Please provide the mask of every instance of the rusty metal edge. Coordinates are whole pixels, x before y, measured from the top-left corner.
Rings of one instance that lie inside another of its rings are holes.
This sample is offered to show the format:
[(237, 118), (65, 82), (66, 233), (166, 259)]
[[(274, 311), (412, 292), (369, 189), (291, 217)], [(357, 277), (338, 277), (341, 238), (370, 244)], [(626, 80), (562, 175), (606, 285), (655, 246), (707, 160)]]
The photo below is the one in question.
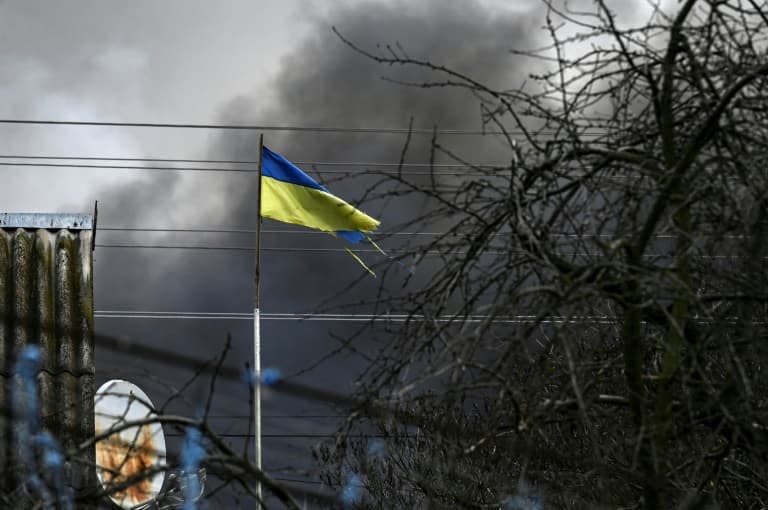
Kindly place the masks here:
[(0, 213), (0, 228), (4, 229), (15, 228), (41, 229), (56, 230), (64, 229), (71, 230), (93, 230), (94, 224), (94, 218), (92, 214), (69, 213)]

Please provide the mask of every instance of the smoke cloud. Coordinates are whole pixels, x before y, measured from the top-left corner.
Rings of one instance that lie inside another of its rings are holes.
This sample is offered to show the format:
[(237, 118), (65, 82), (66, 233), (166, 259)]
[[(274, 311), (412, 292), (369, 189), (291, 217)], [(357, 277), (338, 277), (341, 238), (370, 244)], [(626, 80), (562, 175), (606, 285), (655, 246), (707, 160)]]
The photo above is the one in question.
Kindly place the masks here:
[[(481, 130), (479, 101), (469, 92), (448, 87), (420, 88), (392, 82), (418, 82), (437, 78), (421, 70), (404, 67), (384, 67), (351, 50), (330, 29), (334, 25), (346, 38), (369, 51), (387, 53), (387, 44), (412, 57), (441, 64), (496, 88), (519, 87), (530, 71), (530, 64), (509, 54), (509, 49), (535, 47), (540, 35), (541, 11), (490, 9), (477, 2), (462, 0), (433, 0), (422, 2), (357, 3), (337, 7), (316, 20), (316, 28), (282, 63), (268, 94), (253, 93), (233, 98), (221, 107), (221, 123), (340, 127), (407, 127), (412, 117), (414, 127)], [(97, 250), (97, 308), (115, 307), (158, 310), (250, 312), (253, 304), (253, 253), (245, 251)], [(254, 174), (188, 174), (168, 174), (100, 192), (101, 224), (156, 224), (215, 227), (254, 227), (256, 219), (256, 184)], [(262, 310), (268, 312), (308, 312), (364, 273), (344, 252), (266, 251), (262, 252)], [(295, 162), (398, 162), (406, 137), (402, 134), (313, 132), (266, 132), (265, 143)], [(179, 351), (212, 357), (221, 349), (227, 330), (233, 334), (232, 364), (251, 359), (251, 322), (101, 322), (101, 331), (137, 338)], [(263, 365), (276, 366), (288, 374), (310, 365), (339, 345), (335, 338), (348, 336), (355, 329), (343, 323), (268, 321), (263, 324)], [(344, 392), (353, 390), (355, 377), (365, 365), (365, 358), (342, 355), (302, 376), (301, 381)], [(208, 157), (217, 159), (256, 160), (259, 133), (223, 132), (210, 138)], [(441, 140), (466, 159), (486, 163), (499, 163), (509, 156), (493, 137), (459, 136)], [(97, 351), (100, 377), (152, 368), (158, 374), (158, 391), (168, 382), (177, 387), (184, 375), (141, 360), (127, 360)], [(265, 439), (266, 468), (288, 465), (308, 467), (307, 447), (317, 440)], [(385, 231), (423, 210), (430, 204), (396, 200), (367, 202), (360, 207), (381, 220)], [(142, 234), (134, 240), (145, 243), (251, 246), (254, 238), (247, 235), (156, 235)], [(264, 233), (264, 248), (340, 248), (340, 240), (298, 230), (294, 233)], [(247, 388), (229, 384), (214, 404), (219, 413), (247, 415)], [(312, 431), (333, 429), (334, 421), (265, 419), (265, 434), (277, 430)], [(266, 397), (264, 413), (298, 415), (318, 408), (307, 403)], [(360, 199), (372, 180), (347, 179), (329, 184), (334, 192), (352, 202)], [(372, 298), (380, 282), (369, 278), (360, 285), (338, 296), (332, 303), (353, 303)], [(428, 162), (430, 136), (414, 135), (405, 161)], [(347, 166), (308, 165), (304, 168), (326, 183)], [(229, 430), (247, 431), (247, 421), (230, 421)], [(290, 229), (265, 220), (265, 230)], [(363, 253), (367, 261), (382, 261), (380, 254)], [(99, 233), (99, 240), (107, 242), (119, 234)], [(371, 349), (363, 337), (355, 347)], [(405, 272), (393, 271), (393, 278), (404, 278)], [(131, 238), (122, 232), (120, 242)]]

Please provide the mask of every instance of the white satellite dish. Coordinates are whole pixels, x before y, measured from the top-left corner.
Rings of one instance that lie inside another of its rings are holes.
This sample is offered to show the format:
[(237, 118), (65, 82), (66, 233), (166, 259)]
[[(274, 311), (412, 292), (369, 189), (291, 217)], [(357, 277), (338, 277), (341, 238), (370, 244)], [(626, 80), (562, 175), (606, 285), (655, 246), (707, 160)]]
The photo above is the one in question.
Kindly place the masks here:
[(160, 423), (150, 423), (139, 426), (126, 427), (127, 423), (141, 421), (156, 416), (153, 404), (145, 393), (137, 386), (127, 381), (116, 379), (104, 383), (97, 391), (95, 397), (95, 435), (105, 434), (112, 429), (116, 432), (96, 443), (96, 470), (99, 481), (104, 489), (112, 491), (110, 498), (116, 505), (124, 509), (130, 509), (150, 502), (155, 499), (163, 487), (165, 472), (161, 470), (142, 479), (129, 487), (113, 491), (114, 487), (146, 470), (164, 466), (166, 459), (166, 450), (165, 437)]

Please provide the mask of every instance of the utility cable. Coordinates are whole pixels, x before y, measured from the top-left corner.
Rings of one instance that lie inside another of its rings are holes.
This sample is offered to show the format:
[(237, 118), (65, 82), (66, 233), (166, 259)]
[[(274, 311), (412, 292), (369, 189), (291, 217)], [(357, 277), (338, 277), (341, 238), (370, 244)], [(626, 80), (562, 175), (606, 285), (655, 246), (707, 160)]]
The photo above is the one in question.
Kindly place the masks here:
[[(105, 161), (130, 162), (177, 163), (182, 163), (186, 164), (193, 163), (243, 165), (258, 165), (258, 160), (233, 160), (211, 159), (189, 159), (155, 158), (119, 157), (79, 156), (44, 156), (22, 155), (10, 155), (0, 154), (0, 159), (78, 161)], [(342, 166), (365, 167), (390, 167), (394, 168), (405, 167), (436, 168), (478, 168), (491, 169), (508, 167), (509, 163), (489, 164), (464, 164), (389, 162), (339, 162), (317, 161), (295, 161), (294, 164), (306, 166)], [(255, 167), (252, 171), (256, 172)]]
[[(173, 250), (222, 251), (230, 251), (253, 252), (257, 248), (250, 246), (234, 246), (178, 245), (148, 244), (95, 243), (96, 248), (119, 249), (150, 249)], [(265, 252), (302, 253), (348, 253), (344, 248), (318, 248), (296, 247), (262, 247), (261, 251)], [(465, 255), (468, 251), (458, 250), (433, 250), (422, 251), (415, 249), (408, 250), (402, 249), (387, 249), (387, 254), (440, 256), (449, 255)], [(739, 260), (749, 257), (745, 255), (692, 255), (693, 259), (712, 260)], [(483, 256), (508, 254), (512, 252), (517, 253), (524, 253), (520, 250), (487, 250), (477, 254)], [(602, 253), (579, 252), (581, 253), (562, 253), (561, 255), (581, 257), (601, 257)], [(659, 253), (643, 254), (644, 259), (672, 257), (674, 253), (663, 254)], [(382, 253), (376, 249), (361, 248), (354, 251), (357, 253)], [(768, 261), (768, 256), (762, 258)]]
[[(225, 234), (255, 234), (256, 229), (238, 228), (222, 228), (218, 229), (208, 228), (148, 228), (126, 227), (104, 227), (98, 226), (98, 232), (140, 232), (163, 233), (202, 233)], [(262, 229), (261, 234), (290, 234), (327, 236), (328, 232), (306, 229), (307, 230), (291, 229)], [(399, 236), (430, 236), (453, 235), (460, 235), (446, 232), (417, 232), (413, 231), (391, 232), (383, 232), (375, 232), (376, 237)], [(510, 234), (508, 234), (496, 234), (502, 236)]]
[[(249, 168), (223, 168), (201, 167), (176, 167), (154, 166), (114, 165), (106, 165), (63, 163), (23, 163), (2, 161), (0, 166), (13, 167), (58, 168), (102, 169), (142, 171), (175, 172), (204, 172), (237, 173), (257, 173), (257, 169)], [(508, 177), (505, 175), (493, 175), (492, 173), (450, 172), (445, 171), (435, 172), (401, 171), (397, 173), (401, 176), (433, 176), (437, 177), (444, 176), (479, 177)], [(334, 170), (324, 170), (322, 174), (337, 175), (351, 175), (350, 171)], [(365, 170), (356, 175), (389, 175), (382, 172), (376, 172)]]
[[(232, 130), (257, 131), (335, 133), (404, 134), (429, 135), (469, 135), (474, 136), (497, 135), (503, 136), (508, 135), (520, 136), (524, 134), (521, 130), (511, 129), (506, 131), (494, 130), (439, 129), (425, 128), (375, 128), (324, 126), (291, 126), (244, 124), (223, 124), (124, 122), (55, 120), (41, 119), (0, 119), (0, 124), (34, 125), (79, 126), (108, 127), (156, 128)], [(584, 131), (580, 136), (602, 136), (606, 132), (596, 131)], [(558, 132), (552, 130), (535, 133), (541, 135), (553, 135)]]
[[(95, 243), (96, 248), (127, 249), (156, 249), (179, 250), (221, 251), (234, 251), (253, 252), (257, 248), (249, 246), (218, 246), (170, 245), (148, 244), (130, 244), (108, 243)], [(291, 247), (262, 247), (260, 251), (277, 252), (305, 252), (316, 253), (333, 252), (346, 253), (346, 250), (341, 248), (313, 248)], [(364, 252), (379, 253), (381, 251), (374, 249), (355, 249), (356, 253)], [(387, 253), (413, 253), (402, 250), (388, 250)]]
[[(418, 314), (355, 314), (307, 313), (267, 313), (261, 312), (260, 317), (264, 320), (276, 321), (282, 320), (352, 322), (402, 322), (427, 320), (445, 323), (450, 322), (473, 323), (485, 322), (519, 324), (542, 323), (542, 324), (587, 323), (594, 324), (599, 323), (610, 324), (616, 322), (617, 318), (609, 316), (576, 316), (572, 317), (556, 316), (542, 319), (534, 315), (493, 316), (489, 315), (442, 315), (438, 317), (429, 317)], [(253, 314), (246, 312), (172, 312), (150, 311), (108, 310), (98, 310), (93, 313), (96, 318), (113, 319), (208, 320), (253, 320)]]
[[(160, 227), (145, 228), (137, 227), (117, 227), (109, 226), (105, 227), (99, 226), (98, 232), (138, 232), (161, 233), (190, 233), (213, 234), (255, 234), (256, 230), (252, 228), (182, 228)], [(394, 236), (447, 236), (456, 237), (466, 235), (466, 232), (434, 231), (421, 232), (415, 231), (382, 231), (373, 233), (376, 238)], [(613, 239), (616, 235), (612, 233), (604, 233), (600, 234), (594, 233), (549, 233), (547, 238), (562, 238), (583, 239), (587, 241), (593, 238)], [(327, 232), (308, 229), (262, 229), (262, 234), (282, 234), (320, 236), (328, 236)], [(669, 234), (655, 234), (652, 239), (677, 239), (679, 235)], [(730, 234), (719, 236), (724, 239), (746, 239), (748, 236)], [(509, 237), (514, 234), (508, 232), (499, 232), (490, 237)]]

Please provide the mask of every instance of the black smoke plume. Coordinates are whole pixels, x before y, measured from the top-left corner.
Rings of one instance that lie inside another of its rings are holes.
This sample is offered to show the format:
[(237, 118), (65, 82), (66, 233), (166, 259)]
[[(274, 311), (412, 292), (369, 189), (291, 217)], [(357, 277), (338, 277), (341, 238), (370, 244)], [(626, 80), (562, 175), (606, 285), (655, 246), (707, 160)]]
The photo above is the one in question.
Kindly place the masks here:
[[(352, 50), (333, 33), (332, 26), (356, 45), (376, 53), (394, 51), (449, 67), (496, 88), (514, 88), (525, 82), (530, 63), (511, 55), (508, 49), (535, 47), (540, 36), (541, 14), (538, 10), (523, 12), (487, 8), (478, 2), (463, 0), (433, 0), (421, 2), (355, 3), (334, 8), (283, 62), (267, 96), (257, 92), (224, 101), (218, 121), (229, 124), (366, 128), (413, 127), (482, 131), (480, 101), (468, 91), (446, 87), (424, 88), (395, 84), (445, 78), (407, 67), (383, 67)], [(97, 252), (97, 308), (247, 312), (253, 307), (253, 252), (141, 250), (119, 251), (99, 248)], [(192, 227), (255, 227), (257, 182), (253, 174), (189, 174), (169, 174), (122, 189), (105, 190), (100, 196), (102, 224), (132, 225), (147, 222)], [(362, 269), (344, 252), (263, 251), (261, 259), (262, 268), (261, 309), (266, 312), (310, 312), (364, 273)], [(102, 321), (97, 326), (109, 334), (128, 336), (183, 352), (212, 358), (223, 346), (227, 330), (233, 333), (233, 352), (229, 364), (241, 364), (251, 359), (251, 323), (211, 321)], [(407, 138), (405, 134), (265, 131), (265, 144), (296, 162), (398, 162)], [(310, 365), (335, 348), (356, 329), (354, 324), (317, 322), (267, 321), (263, 322), (263, 366), (277, 366), (287, 375)], [(302, 382), (342, 392), (354, 390), (355, 377), (366, 365), (366, 357), (347, 354), (335, 357), (299, 378)], [(163, 368), (162, 363), (146, 360), (126, 360), (110, 352), (97, 351), (98, 373), (102, 380), (124, 372), (148, 370), (158, 381), (158, 392), (167, 383), (177, 388), (189, 374)], [(440, 141), (469, 161), (503, 164), (508, 155), (500, 141), (491, 136), (444, 136)], [(209, 156), (214, 159), (253, 160), (257, 157), (258, 132), (221, 132), (211, 139)], [(288, 465), (309, 468), (308, 447), (318, 440), (264, 439), (266, 469)], [(361, 208), (381, 220), (383, 232), (429, 209), (428, 202), (378, 200), (361, 204)], [(356, 171), (346, 166), (306, 165), (305, 169), (353, 204), (364, 195), (373, 178), (335, 180), (335, 171)], [(295, 229), (297, 234), (263, 234), (264, 248), (339, 248), (340, 240)], [(252, 235), (140, 235), (135, 242), (253, 246)], [(222, 383), (221, 395), (214, 403), (215, 413), (247, 416), (247, 388)], [(335, 421), (314, 419), (266, 420), (264, 433), (290, 430), (300, 432), (332, 431)], [(264, 415), (301, 415), (318, 409), (310, 403), (266, 398)], [(336, 305), (371, 300), (381, 280), (369, 279), (332, 300)], [(412, 135), (404, 161), (417, 164), (429, 161), (431, 135)], [(225, 429), (247, 432), (248, 420), (222, 420)], [(406, 277), (406, 270), (394, 270), (387, 276), (393, 289)], [(362, 256), (370, 262), (388, 263), (381, 255), (365, 252)], [(372, 347), (358, 337), (354, 346), (364, 352)], [(263, 228), (274, 230), (289, 228), (266, 220)], [(200, 385), (198, 398), (205, 394), (205, 385)]]

